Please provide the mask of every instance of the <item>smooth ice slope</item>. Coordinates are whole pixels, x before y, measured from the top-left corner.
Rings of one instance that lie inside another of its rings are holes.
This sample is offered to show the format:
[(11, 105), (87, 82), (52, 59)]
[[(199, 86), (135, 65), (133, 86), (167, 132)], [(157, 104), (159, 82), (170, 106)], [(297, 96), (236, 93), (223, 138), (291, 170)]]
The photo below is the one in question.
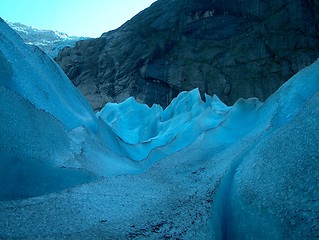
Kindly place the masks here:
[(224, 233), (229, 239), (241, 239), (245, 238), (264, 239), (316, 239), (319, 235), (319, 200), (319, 139), (318, 132), (319, 126), (318, 122), (319, 112), (319, 93), (317, 92), (300, 110), (290, 122), (270, 135), (261, 140), (243, 159), (234, 176), (227, 203), (229, 204), (227, 228)]
[(130, 162), (113, 154), (106, 144), (102, 145), (98, 134), (96, 135), (98, 124), (97, 118), (85, 99), (70, 82), (60, 68), (39, 49), (24, 44), (20, 37), (0, 19), (0, 139), (0, 200), (7, 200), (37, 196), (65, 189), (75, 185), (93, 180), (98, 175), (111, 175), (129, 172), (136, 172), (135, 167), (130, 165)]
[[(0, 200), (6, 200), (38, 196), (63, 189), (92, 180), (95, 175), (82, 168), (74, 159), (81, 153), (79, 147), (74, 147), (73, 140), (69, 131), (73, 128), (83, 125), (92, 130), (96, 129), (96, 118), (85, 100), (70, 83), (58, 66), (53, 63), (45, 54), (37, 49), (25, 45), (15, 32), (11, 29), (0, 19), (0, 152)], [(65, 165), (72, 160), (70, 166), (77, 169), (64, 169)]]
[(43, 53), (39, 48), (24, 44), (23, 40), (0, 18), (0, 68), (1, 85), (11, 89), (30, 101), (34, 105), (38, 108), (47, 111), (64, 124), (68, 129), (72, 129), (82, 125), (86, 126), (92, 130), (96, 130), (96, 119), (93, 111), (86, 100), (75, 88), (57, 64)]
[(299, 72), (286, 83), (260, 107), (261, 118), (269, 121), (269, 125), (264, 133), (249, 146), (245, 150), (241, 155), (237, 156), (223, 180), (218, 193), (213, 215), (214, 220), (214, 239), (313, 239), (319, 236), (318, 213), (319, 185), (317, 180), (319, 176), (319, 124), (318, 120), (319, 114), (319, 59), (316, 62)]
[(93, 179), (93, 175), (86, 171), (82, 170), (74, 170), (61, 168), (63, 162), (74, 157), (75, 152), (70, 150), (70, 139), (67, 134), (63, 125), (51, 115), (44, 111), (36, 108), (29, 102), (13, 91), (0, 85), (0, 185), (0, 200), (8, 200), (31, 197), (42, 195), (60, 190), (89, 181)]
[(319, 181), (319, 121), (319, 61), (317, 60), (314, 64), (304, 69), (293, 77), (272, 96), (268, 100), (265, 105), (277, 105), (277, 113), (272, 122), (274, 131), (271, 135), (267, 135), (244, 156), (240, 165), (235, 173), (229, 195), (229, 218), (227, 226), (226, 236), (231, 239), (253, 238), (260, 239), (313, 239), (319, 237)]

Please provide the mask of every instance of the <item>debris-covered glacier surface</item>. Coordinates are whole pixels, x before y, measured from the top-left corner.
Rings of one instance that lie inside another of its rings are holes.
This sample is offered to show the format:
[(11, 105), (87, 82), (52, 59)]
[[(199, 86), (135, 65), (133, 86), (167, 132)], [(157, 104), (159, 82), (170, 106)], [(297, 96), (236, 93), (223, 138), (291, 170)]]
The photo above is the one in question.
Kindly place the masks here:
[(132, 97), (119, 104), (108, 104), (95, 115), (88, 103), (73, 86), (58, 66), (39, 50), (26, 45), (1, 19), (0, 24), (0, 220), (0, 238), (7, 239), (217, 239), (313, 239), (319, 236), (319, 188), (318, 184), (319, 138), (318, 130), (319, 104), (319, 61), (299, 72), (263, 103), (255, 99), (240, 99), (232, 106), (226, 106), (215, 96), (206, 96), (206, 102), (202, 101), (198, 90), (181, 93), (165, 110), (156, 105), (151, 107), (138, 103)]

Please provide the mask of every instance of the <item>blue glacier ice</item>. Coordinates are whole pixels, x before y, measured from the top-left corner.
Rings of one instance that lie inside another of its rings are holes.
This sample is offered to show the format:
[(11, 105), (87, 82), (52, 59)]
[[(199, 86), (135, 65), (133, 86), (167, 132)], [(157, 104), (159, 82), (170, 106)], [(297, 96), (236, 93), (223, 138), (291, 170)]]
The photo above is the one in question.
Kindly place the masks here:
[(88, 103), (72, 84), (63, 72), (54, 61), (47, 57), (43, 51), (34, 46), (24, 44), (23, 40), (10, 28), (1, 20), (1, 37), (0, 46), (1, 52), (0, 56), (1, 62), (1, 85), (14, 91), (30, 101), (36, 108), (44, 110), (51, 114), (65, 125), (69, 130), (83, 124), (93, 130), (96, 128), (96, 120), (93, 112)]
[(165, 110), (156, 104), (150, 107), (130, 98), (119, 104), (109, 103), (99, 112), (95, 113), (57, 65), (38, 49), (27, 45), (0, 19), (0, 213), (0, 239), (209, 239), (316, 239), (319, 235), (319, 122), (319, 60), (299, 72), (263, 103), (254, 98), (240, 99), (232, 106), (226, 106), (215, 96), (205, 96), (205, 102), (201, 98), (198, 89), (180, 93)]
[(132, 97), (120, 104), (108, 103), (101, 111), (97, 113), (97, 117), (101, 118), (121, 140), (117, 142), (121, 146), (117, 149), (118, 153), (126, 156), (136, 161), (140, 161), (146, 159), (152, 151), (167, 145), (171, 146), (163, 154), (165, 156), (181, 149), (192, 142), (202, 133), (212, 128), (216, 128), (223, 120), (230, 108), (226, 106), (215, 96), (211, 98), (205, 102), (202, 102), (198, 88), (188, 92), (182, 92), (164, 111), (159, 105), (153, 105), (151, 108), (144, 104), (140, 104)]

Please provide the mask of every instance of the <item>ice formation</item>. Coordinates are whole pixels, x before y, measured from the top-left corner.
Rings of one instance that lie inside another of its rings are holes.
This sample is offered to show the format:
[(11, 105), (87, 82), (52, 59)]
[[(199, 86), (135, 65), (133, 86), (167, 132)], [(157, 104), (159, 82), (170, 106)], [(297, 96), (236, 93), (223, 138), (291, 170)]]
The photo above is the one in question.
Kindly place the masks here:
[(311, 239), (319, 236), (319, 184), (319, 136), (318, 132), (319, 102), (319, 60), (295, 75), (264, 103), (257, 99), (239, 100), (232, 106), (226, 106), (215, 96), (206, 96), (203, 102), (197, 89), (182, 93), (165, 109), (155, 105), (150, 108), (130, 98), (119, 104), (109, 103), (99, 112), (94, 114), (88, 103), (73, 86), (57, 65), (38, 49), (27, 45), (0, 19), (0, 206), (0, 238), (11, 239), (17, 238), (30, 239), (38, 238), (62, 239), (126, 239), (130, 238), (153, 239)]
[(46, 56), (39, 48), (29, 45), (24, 44), (22, 39), (10, 28), (1, 19), (1, 41), (0, 43), (1, 53), (0, 57), (1, 61), (1, 85), (14, 91), (31, 102), (36, 108), (44, 110), (52, 115), (61, 122), (69, 129), (84, 125), (93, 130), (96, 124), (94, 113), (85, 99), (75, 88), (55, 62)]

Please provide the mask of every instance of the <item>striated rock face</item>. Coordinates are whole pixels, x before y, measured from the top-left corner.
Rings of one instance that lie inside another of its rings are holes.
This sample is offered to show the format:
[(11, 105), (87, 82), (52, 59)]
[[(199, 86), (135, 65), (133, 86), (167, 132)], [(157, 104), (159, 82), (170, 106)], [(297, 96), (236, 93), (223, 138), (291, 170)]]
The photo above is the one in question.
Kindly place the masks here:
[(189, 90), (198, 87), (202, 93), (216, 94), (227, 104), (232, 104), (239, 98), (257, 97), (263, 101), (278, 88), (286, 80), (299, 70), (314, 61), (319, 55), (319, 38), (318, 34), (319, 14), (319, 0), (228, 0), (159, 0), (116, 30), (105, 33), (99, 38), (81, 41), (72, 48), (64, 48), (55, 59), (73, 82), (87, 98), (95, 110), (99, 110), (109, 101), (119, 102), (130, 96), (135, 96), (138, 100), (149, 104), (158, 103), (165, 107), (181, 90)]

